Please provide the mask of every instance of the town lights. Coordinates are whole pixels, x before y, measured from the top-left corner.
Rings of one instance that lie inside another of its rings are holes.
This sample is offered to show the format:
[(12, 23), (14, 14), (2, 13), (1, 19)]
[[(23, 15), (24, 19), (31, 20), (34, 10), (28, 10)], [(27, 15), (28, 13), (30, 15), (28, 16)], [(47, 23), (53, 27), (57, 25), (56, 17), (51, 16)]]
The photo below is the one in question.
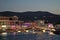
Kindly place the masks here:
[(6, 25), (2, 25), (3, 28), (6, 28)]
[(17, 31), (20, 32), (22, 31)]
[(57, 31), (54, 29), (52, 29), (52, 31)]
[(8, 34), (5, 32), (0, 34), (2, 34), (2, 36), (6, 36)]
[(29, 30), (26, 30), (26, 32), (29, 32)]
[(2, 30), (5, 31), (6, 31), (7, 28), (6, 25), (2, 25)]
[(43, 30), (41, 31), (45, 32), (47, 31)]

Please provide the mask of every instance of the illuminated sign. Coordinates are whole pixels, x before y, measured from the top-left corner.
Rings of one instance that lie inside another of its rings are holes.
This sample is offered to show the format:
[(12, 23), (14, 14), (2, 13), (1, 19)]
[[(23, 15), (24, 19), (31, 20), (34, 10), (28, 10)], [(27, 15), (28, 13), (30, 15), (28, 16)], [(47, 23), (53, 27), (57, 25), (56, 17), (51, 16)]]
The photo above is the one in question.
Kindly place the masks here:
[(32, 24), (30, 23), (24, 23), (23, 25), (26, 27), (30, 26)]
[(53, 24), (50, 24), (49, 22), (48, 26), (49, 28), (53, 28)]
[(16, 29), (16, 27), (17, 26), (13, 25), (12, 24), (11, 29)]

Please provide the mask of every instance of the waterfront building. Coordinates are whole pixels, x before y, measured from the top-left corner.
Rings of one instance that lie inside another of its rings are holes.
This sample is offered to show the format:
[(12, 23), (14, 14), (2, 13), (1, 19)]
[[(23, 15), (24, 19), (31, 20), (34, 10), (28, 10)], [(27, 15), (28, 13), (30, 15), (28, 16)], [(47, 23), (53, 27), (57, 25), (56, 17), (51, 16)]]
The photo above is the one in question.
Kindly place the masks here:
[(45, 25), (45, 21), (43, 20), (37, 20), (35, 21), (38, 27), (39, 26), (44, 26)]
[(22, 28), (20, 27), (22, 22), (24, 22), (17, 19), (19, 18), (16, 16), (9, 17), (5, 16), (0, 16), (0, 29), (4, 30), (9, 29), (16, 29), (14, 30)]

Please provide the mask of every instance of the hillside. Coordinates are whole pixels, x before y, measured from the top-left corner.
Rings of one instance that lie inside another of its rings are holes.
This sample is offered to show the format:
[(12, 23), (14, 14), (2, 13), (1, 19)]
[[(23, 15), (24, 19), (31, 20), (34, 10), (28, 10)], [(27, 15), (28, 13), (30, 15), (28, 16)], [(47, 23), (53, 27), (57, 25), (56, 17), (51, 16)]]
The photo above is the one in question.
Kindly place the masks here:
[(30, 20), (34, 20), (43, 19), (47, 22), (48, 19), (48, 22), (55, 23), (60, 23), (60, 15), (56, 15), (52, 13), (48, 12), (42, 11), (30, 12), (32, 11), (24, 12), (15, 12), (7, 11), (3, 11), (5, 12), (0, 12), (0, 16), (18, 16), (20, 20), (24, 20), (25, 21)]

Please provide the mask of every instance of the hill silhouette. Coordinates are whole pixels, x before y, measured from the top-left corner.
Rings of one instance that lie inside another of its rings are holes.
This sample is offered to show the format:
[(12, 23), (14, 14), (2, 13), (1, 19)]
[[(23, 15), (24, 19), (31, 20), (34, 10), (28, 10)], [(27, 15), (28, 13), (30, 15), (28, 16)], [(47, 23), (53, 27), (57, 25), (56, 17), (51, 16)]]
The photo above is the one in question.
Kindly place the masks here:
[(60, 15), (56, 15), (52, 13), (44, 11), (39, 11), (33, 12), (33, 11), (21, 12), (15, 12), (7, 11), (3, 11), (5, 12), (0, 12), (0, 16), (18, 16), (20, 20), (26, 21), (31, 20), (36, 20), (43, 19), (47, 22), (48, 19), (48, 22), (53, 23), (60, 23)]

